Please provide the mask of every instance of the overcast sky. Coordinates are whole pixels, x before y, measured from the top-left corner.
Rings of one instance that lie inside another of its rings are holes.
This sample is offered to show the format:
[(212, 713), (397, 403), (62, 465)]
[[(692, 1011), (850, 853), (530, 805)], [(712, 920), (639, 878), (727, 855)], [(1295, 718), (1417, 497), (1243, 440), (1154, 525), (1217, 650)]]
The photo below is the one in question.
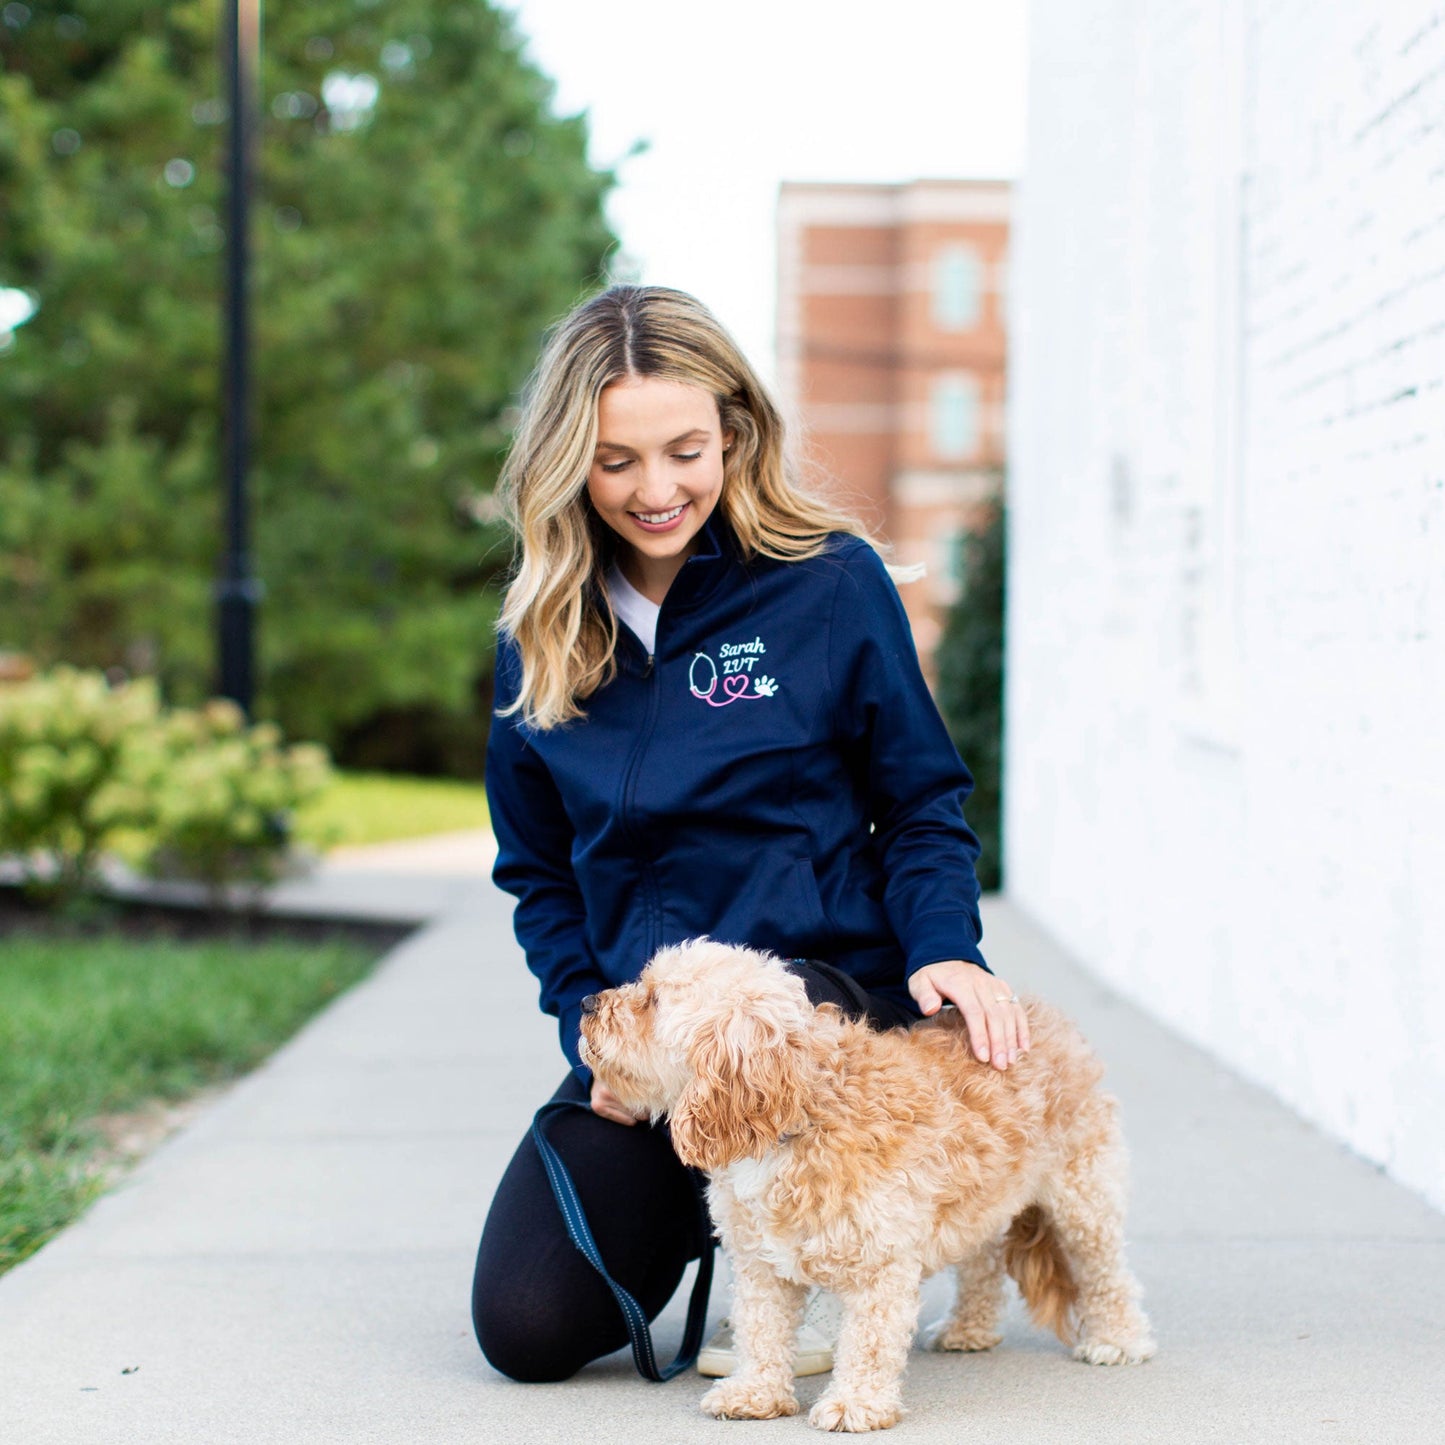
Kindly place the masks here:
[[(556, 110), (589, 113), (593, 163), (617, 168), (621, 183), (610, 206), (613, 222), (644, 280), (693, 291), (715, 310), (766, 376), (773, 377), (774, 213), (780, 180), (887, 181), (952, 177), (1015, 177), (1022, 170), (1024, 141), (1025, 11), (1023, 0), (895, 0), (865, 5), (842, 0), (739, 0), (723, 6), (675, 0), (523, 0), (511, 7), (533, 58), (557, 84)], [(625, 158), (639, 139), (650, 143), (644, 155)]]

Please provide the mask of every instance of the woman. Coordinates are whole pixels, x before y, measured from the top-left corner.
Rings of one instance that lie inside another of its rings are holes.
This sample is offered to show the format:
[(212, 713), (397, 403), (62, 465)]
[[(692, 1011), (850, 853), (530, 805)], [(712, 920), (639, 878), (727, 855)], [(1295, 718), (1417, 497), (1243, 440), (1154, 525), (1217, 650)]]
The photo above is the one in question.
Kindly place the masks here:
[[(972, 786), (925, 687), (898, 592), (861, 524), (804, 492), (788, 474), (780, 415), (730, 337), (696, 299), (665, 288), (615, 287), (579, 307), (554, 330), (536, 371), (501, 483), (521, 552), (501, 617), (496, 710), (485, 771), (498, 852), (494, 880), (517, 898), (514, 926), (573, 1069), (554, 1096), (591, 1102), (557, 1119), (551, 1137), (574, 1177), (608, 1269), (655, 1318), (700, 1248), (692, 1182), (661, 1128), (640, 1124), (580, 1063), (576, 1044), (583, 997), (634, 978), (658, 947), (704, 934), (793, 958), (814, 1002), (830, 1001), (880, 1027), (903, 1026), (951, 1001), (965, 1014), (980, 1058), (1004, 1070), (1028, 1044), (1026, 1022), (1009, 986), (990, 974), (979, 950), (975, 841), (960, 808)], [(613, 1296), (569, 1241), (530, 1137), (522, 1142), (497, 1191), (479, 1250), (472, 1306), (479, 1343), (494, 1367), (520, 1380), (559, 1380), (628, 1339)]]

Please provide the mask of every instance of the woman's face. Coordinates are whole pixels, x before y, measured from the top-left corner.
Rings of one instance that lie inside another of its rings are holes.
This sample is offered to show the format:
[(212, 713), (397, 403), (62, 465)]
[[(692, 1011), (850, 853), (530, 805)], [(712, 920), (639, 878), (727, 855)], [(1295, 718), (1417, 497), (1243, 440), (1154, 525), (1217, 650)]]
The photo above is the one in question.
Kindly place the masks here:
[(724, 476), (724, 451), (733, 437), (723, 432), (715, 398), (704, 388), (654, 377), (629, 377), (604, 389), (598, 401), (598, 444), (587, 478), (587, 490), (596, 512), (625, 544), (618, 558), (627, 579), (654, 602), (660, 602), (687, 557), (696, 549), (698, 535), (717, 502)]

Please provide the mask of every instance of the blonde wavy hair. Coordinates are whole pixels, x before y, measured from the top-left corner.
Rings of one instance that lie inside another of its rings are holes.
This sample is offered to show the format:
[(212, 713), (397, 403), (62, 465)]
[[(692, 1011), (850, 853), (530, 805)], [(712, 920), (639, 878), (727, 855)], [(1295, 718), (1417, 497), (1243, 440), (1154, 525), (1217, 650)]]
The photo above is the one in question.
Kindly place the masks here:
[(521, 663), (520, 690), (503, 715), (520, 712), (526, 724), (543, 730), (583, 715), (582, 701), (615, 677), (618, 622), (602, 582), (607, 528), (593, 509), (585, 486), (597, 443), (599, 398), (605, 388), (628, 377), (654, 377), (701, 387), (716, 398), (722, 430), (733, 432), (718, 507), (738, 539), (744, 556), (796, 560), (819, 555), (830, 533), (847, 532), (879, 546), (859, 521), (802, 488), (785, 456), (784, 427), (778, 409), (731, 337), (702, 303), (686, 293), (666, 288), (618, 285), (579, 306), (552, 329), (524, 396), (521, 419), (498, 485), (498, 495), (516, 539), (517, 560), (498, 623), (499, 631), (515, 640)]

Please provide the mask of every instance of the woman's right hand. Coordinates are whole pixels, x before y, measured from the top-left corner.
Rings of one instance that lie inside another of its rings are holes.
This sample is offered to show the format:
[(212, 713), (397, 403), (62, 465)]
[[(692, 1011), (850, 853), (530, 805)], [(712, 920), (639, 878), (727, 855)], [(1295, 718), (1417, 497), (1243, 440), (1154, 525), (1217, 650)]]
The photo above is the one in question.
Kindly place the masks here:
[(593, 1111), (604, 1117), (617, 1123), (630, 1126), (635, 1124), (643, 1116), (634, 1114), (601, 1082), (594, 1079), (591, 1086), (590, 1105)]

